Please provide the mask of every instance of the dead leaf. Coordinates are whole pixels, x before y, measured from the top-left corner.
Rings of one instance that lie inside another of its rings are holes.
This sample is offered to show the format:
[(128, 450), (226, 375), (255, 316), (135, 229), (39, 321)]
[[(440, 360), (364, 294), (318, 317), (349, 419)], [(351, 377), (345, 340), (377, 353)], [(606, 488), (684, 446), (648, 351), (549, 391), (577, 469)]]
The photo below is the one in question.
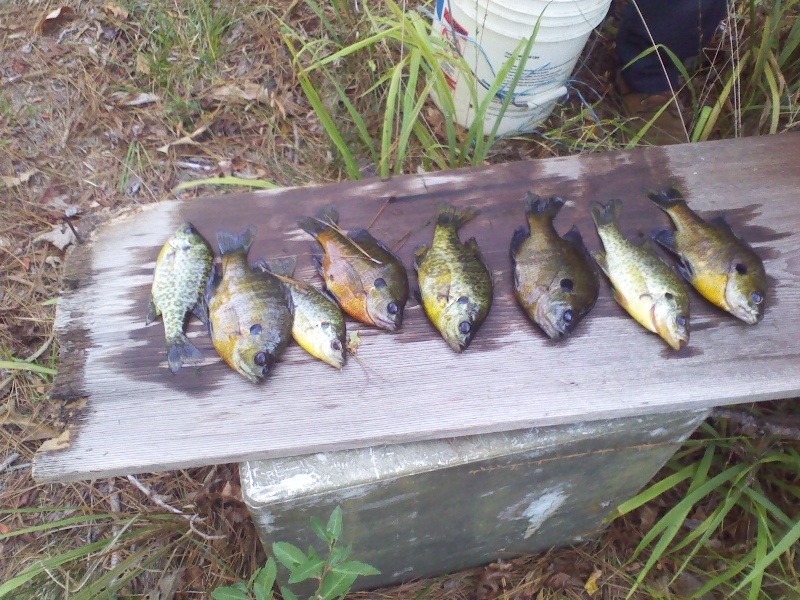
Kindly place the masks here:
[(5, 425), (13, 425), (21, 429), (26, 440), (44, 440), (58, 435), (57, 431), (31, 417), (23, 415), (15, 411), (8, 411), (0, 417), (0, 424)]
[(227, 102), (233, 100), (243, 100), (247, 102), (257, 102), (269, 104), (271, 100), (269, 87), (265, 87), (255, 83), (246, 83), (241, 85), (224, 85), (212, 90), (211, 95), (214, 99)]
[(129, 14), (128, 10), (125, 9), (114, 3), (110, 2), (103, 6), (103, 11), (112, 16), (123, 20), (128, 18)]
[(37, 25), (38, 32), (44, 35), (55, 33), (58, 28), (77, 17), (73, 9), (66, 7), (62, 7), (49, 12)]
[(63, 251), (68, 245), (77, 243), (77, 239), (71, 228), (65, 224), (55, 226), (50, 232), (44, 233), (36, 237), (33, 241), (34, 244), (45, 242), (48, 242)]
[(40, 453), (66, 449), (70, 446), (70, 431), (68, 428), (60, 435), (51, 439), (46, 440), (39, 448), (38, 452)]
[(202, 126), (193, 132), (179, 139), (169, 143), (157, 149), (159, 152), (168, 153), (170, 148), (173, 146), (182, 145), (201, 145), (193, 139), (199, 136), (207, 131), (207, 126)]
[(602, 571), (598, 569), (595, 569), (584, 585), (585, 590), (591, 597), (599, 590), (599, 586), (597, 582), (602, 575)]
[(218, 170), (217, 174), (221, 177), (231, 177), (233, 170), (233, 164), (231, 160), (223, 160), (218, 162)]
[(123, 94), (123, 100), (118, 101), (118, 104), (122, 106), (139, 106), (154, 103), (160, 100), (159, 96), (153, 93), (142, 92), (134, 96), (130, 94)]
[(2, 176), (1, 178), (6, 187), (11, 188), (28, 182), (37, 171), (36, 169), (30, 169), (16, 176)]
[(347, 349), (350, 354), (355, 356), (359, 347), (361, 342), (361, 338), (358, 331), (351, 331), (348, 337)]
[(151, 69), (150, 64), (145, 55), (141, 54), (137, 54), (136, 57), (135, 68), (136, 72), (147, 74), (151, 74)]

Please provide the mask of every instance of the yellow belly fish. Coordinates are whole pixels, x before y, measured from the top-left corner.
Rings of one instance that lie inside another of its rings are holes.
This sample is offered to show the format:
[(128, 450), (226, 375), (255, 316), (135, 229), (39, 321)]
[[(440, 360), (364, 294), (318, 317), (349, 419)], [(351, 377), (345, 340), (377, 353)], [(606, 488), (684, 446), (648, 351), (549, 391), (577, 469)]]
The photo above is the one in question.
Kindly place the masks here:
[(648, 330), (658, 334), (674, 349), (678, 350), (689, 343), (689, 299), (687, 285), (649, 248), (635, 246), (623, 236), (618, 227), (618, 221), (622, 208), (620, 200), (612, 200), (606, 205), (594, 202), (592, 206), (592, 215), (605, 251), (593, 253), (595, 260), (612, 283), (615, 300), (635, 319)]
[(416, 249), (415, 267), (417, 271), (424, 310), (429, 318), (453, 350), (460, 353), (468, 347), (489, 312), (493, 297), (493, 281), (491, 272), (479, 250), (476, 240), (472, 238), (462, 245), (458, 233), (459, 228), (479, 214), (476, 208), (460, 209), (441, 202), (438, 206), (438, 217), (433, 242), (430, 248), (422, 244)]
[[(237, 235), (225, 230), (218, 231), (217, 239), (221, 256), (221, 269), (215, 269), (207, 296), (209, 319), (209, 329), (215, 349), (228, 365), (255, 384), (264, 377), (276, 362), (291, 338), (293, 315), (293, 305), (290, 292), (279, 278), (270, 272), (252, 269), (247, 262), (247, 253), (255, 237), (255, 228), (251, 227)], [(276, 273), (282, 276), (286, 273)]]
[(722, 216), (707, 223), (689, 208), (685, 200), (676, 188), (649, 193), (648, 197), (669, 215), (676, 229), (660, 228), (654, 232), (653, 239), (679, 258), (678, 270), (706, 299), (748, 324), (757, 324), (763, 317), (767, 286), (767, 280), (763, 262), (748, 244), (736, 236)]
[(186, 317), (189, 311), (194, 311), (203, 321), (207, 320), (199, 305), (212, 268), (213, 258), (212, 252), (206, 241), (199, 234), (190, 223), (183, 223), (164, 245), (157, 259), (155, 268), (147, 319), (147, 325), (162, 315), (164, 325), (167, 347), (167, 357), (170, 370), (175, 374), (184, 363), (197, 363), (203, 360), (202, 355), (186, 337), (183, 330)]

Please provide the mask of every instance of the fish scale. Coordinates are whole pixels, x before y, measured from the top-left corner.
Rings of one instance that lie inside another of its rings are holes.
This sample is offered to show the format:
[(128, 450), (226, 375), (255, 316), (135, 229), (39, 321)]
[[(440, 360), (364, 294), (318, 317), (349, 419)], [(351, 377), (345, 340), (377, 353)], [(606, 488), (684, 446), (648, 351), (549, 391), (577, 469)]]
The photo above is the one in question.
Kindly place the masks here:
[(194, 310), (202, 315), (202, 310), (197, 307), (209, 277), (213, 260), (211, 250), (207, 243), (196, 231), (190, 223), (183, 223), (161, 249), (156, 262), (147, 319), (148, 324), (162, 315), (168, 352), (167, 357), (170, 370), (175, 374), (184, 363), (195, 363), (203, 360), (202, 355), (185, 336), (183, 329), (187, 314)]
[(491, 273), (482, 256), (474, 237), (462, 244), (458, 235), (458, 229), (479, 214), (475, 208), (458, 209), (442, 202), (438, 207), (437, 225), (431, 247), (421, 246), (417, 248), (415, 263), (419, 281), (423, 307), (427, 315), (454, 351), (460, 352), (467, 348), (486, 317), (491, 306), (493, 293), (493, 283)]
[(592, 215), (605, 251), (593, 253), (598, 264), (612, 283), (615, 299), (630, 315), (651, 332), (657, 333), (672, 347), (677, 350), (689, 342), (689, 300), (687, 287), (665, 262), (659, 259), (648, 246), (636, 247), (619, 230), (617, 223), (622, 207), (619, 201), (612, 200), (605, 206), (596, 202), (592, 204)]

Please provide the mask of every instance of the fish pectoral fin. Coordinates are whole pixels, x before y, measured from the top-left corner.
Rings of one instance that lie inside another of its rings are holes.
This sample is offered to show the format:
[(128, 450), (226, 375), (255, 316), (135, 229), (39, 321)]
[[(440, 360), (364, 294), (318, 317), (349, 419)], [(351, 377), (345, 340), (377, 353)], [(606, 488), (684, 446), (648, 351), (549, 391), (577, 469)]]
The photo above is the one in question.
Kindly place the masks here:
[(161, 313), (155, 304), (152, 294), (149, 301), (147, 316), (146, 317), (146, 326), (153, 322), (158, 318)]
[(722, 214), (718, 216), (708, 220), (708, 223), (714, 226), (724, 229), (729, 232), (734, 233), (730, 225)]
[(593, 251), (591, 255), (602, 271), (606, 276), (610, 278), (609, 269), (607, 261), (605, 252), (599, 251)]
[(319, 243), (315, 243), (311, 245), (312, 261), (317, 272), (324, 279), (323, 259), (324, 251), (323, 246)]
[(220, 325), (218, 333), (227, 337), (234, 337), (242, 335), (241, 326), (237, 311), (232, 307), (228, 306), (222, 308), (219, 312), (218, 324)]
[(215, 291), (222, 279), (221, 265), (215, 262), (212, 262), (212, 266), (203, 296), (207, 306)]
[(690, 261), (688, 261), (685, 257), (681, 257), (680, 262), (676, 266), (678, 271), (685, 279), (691, 283), (696, 279), (696, 272)]
[(530, 237), (530, 229), (524, 226), (520, 226), (515, 229), (511, 242), (510, 253), (512, 260), (516, 260), (516, 255), (522, 243)]
[(680, 255), (676, 249), (675, 230), (668, 227), (660, 227), (653, 230), (651, 234), (652, 239), (666, 249), (676, 255)]
[(208, 306), (204, 297), (201, 297), (196, 304), (192, 307), (191, 312), (204, 324), (209, 324)]

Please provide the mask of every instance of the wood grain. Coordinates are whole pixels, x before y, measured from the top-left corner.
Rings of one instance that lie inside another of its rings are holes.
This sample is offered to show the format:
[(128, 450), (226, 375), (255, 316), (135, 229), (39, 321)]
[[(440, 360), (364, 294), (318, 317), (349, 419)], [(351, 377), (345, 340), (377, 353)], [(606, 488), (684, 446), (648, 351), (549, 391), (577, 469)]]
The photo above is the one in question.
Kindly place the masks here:
[[(65, 401), (85, 399), (66, 448), (39, 452), (33, 471), (38, 481), (61, 481), (490, 432), (789, 397), (800, 393), (800, 243), (799, 170), (800, 134), (793, 134), (513, 163), (475, 169), (160, 203), (104, 227), (91, 244), (77, 249), (67, 258), (67, 289), (59, 303), (56, 323), (62, 358), (52, 397)], [(185, 368), (174, 376), (167, 369), (162, 324), (144, 325), (154, 261), (162, 244), (183, 220), (189, 220), (211, 241), (219, 227), (237, 230), (254, 223), (259, 230), (250, 258), (298, 255), (298, 275), (315, 281), (309, 253), (310, 239), (294, 222), (332, 201), (339, 208), (343, 228), (366, 227), (386, 204), (370, 232), (398, 249), (416, 288), (411, 262), (414, 246), (431, 240), (436, 203), (442, 201), (480, 207), (482, 214), (462, 230), (462, 239), (475, 235), (495, 276), (495, 301), (487, 321), (466, 353), (455, 355), (428, 322), (416, 301), (410, 301), (402, 330), (396, 335), (349, 323), (361, 332), (360, 363), (351, 359), (341, 373), (310, 357), (294, 343), (267, 381), (257, 387), (229, 369), (217, 356), (198, 322), (192, 321), (188, 333), (207, 358), (202, 368)], [(564, 196), (569, 201), (555, 223), (562, 233), (576, 222), (591, 250), (600, 247), (588, 210), (591, 200), (623, 199), (622, 228), (632, 238), (644, 238), (652, 228), (669, 222), (643, 191), (672, 182), (682, 188), (692, 207), (708, 218), (724, 212), (732, 227), (763, 256), (770, 281), (765, 319), (754, 328), (737, 321), (692, 294), (690, 346), (677, 353), (637, 324), (613, 301), (605, 280), (597, 306), (568, 341), (554, 344), (529, 322), (513, 300), (509, 248), (513, 229), (524, 222), (522, 197), (526, 191)]]

